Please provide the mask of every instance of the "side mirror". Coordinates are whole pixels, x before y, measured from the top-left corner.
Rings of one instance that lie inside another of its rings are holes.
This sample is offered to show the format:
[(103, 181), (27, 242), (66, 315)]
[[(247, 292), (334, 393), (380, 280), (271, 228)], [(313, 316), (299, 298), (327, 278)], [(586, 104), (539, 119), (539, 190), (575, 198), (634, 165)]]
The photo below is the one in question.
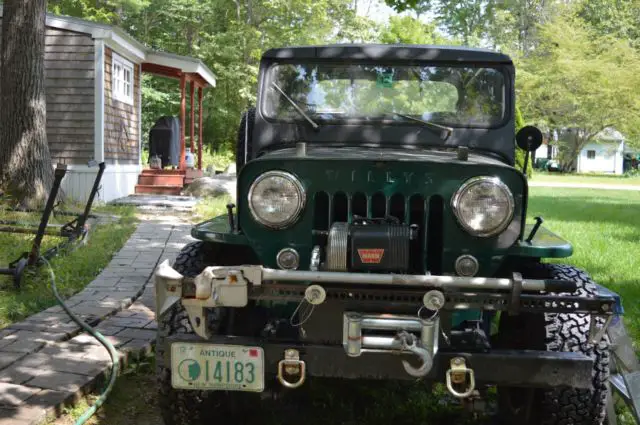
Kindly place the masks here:
[(543, 139), (542, 133), (536, 126), (524, 126), (516, 134), (516, 145), (525, 151), (525, 159), (522, 172), (526, 175), (529, 159), (530, 152), (537, 150), (542, 145)]
[(537, 127), (533, 126), (525, 126), (518, 131), (516, 135), (516, 142), (517, 146), (526, 151), (531, 152), (537, 150), (542, 144), (543, 140), (543, 136), (541, 131)]

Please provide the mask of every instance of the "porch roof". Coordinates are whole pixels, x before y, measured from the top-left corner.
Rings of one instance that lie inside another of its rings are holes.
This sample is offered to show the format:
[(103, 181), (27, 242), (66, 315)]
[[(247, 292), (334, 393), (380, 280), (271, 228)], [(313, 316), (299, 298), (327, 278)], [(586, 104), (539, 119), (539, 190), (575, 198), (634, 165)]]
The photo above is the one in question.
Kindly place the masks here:
[(142, 71), (171, 78), (180, 78), (182, 74), (186, 74), (188, 79), (195, 81), (199, 86), (203, 87), (210, 86), (215, 87), (216, 81), (214, 74), (201, 60), (195, 58), (157, 51), (148, 51), (145, 60), (142, 64)]

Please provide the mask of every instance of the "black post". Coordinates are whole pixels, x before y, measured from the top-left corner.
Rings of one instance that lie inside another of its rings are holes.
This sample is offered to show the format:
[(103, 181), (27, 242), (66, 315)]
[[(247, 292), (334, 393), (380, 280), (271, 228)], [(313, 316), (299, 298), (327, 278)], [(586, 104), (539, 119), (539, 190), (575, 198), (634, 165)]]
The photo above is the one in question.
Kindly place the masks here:
[(226, 205), (228, 216), (230, 231), (233, 232), (235, 231), (235, 226), (233, 210), (235, 208), (235, 204), (231, 203), (230, 203)]
[(101, 162), (99, 165), (99, 169), (97, 174), (83, 213), (82, 215), (78, 217), (78, 221), (76, 231), (76, 237), (82, 233), (85, 224), (88, 218), (95, 197), (100, 186), (101, 179), (105, 169), (105, 163)]
[(540, 227), (543, 223), (544, 221), (542, 217), (535, 217), (536, 222), (526, 240), (527, 243), (531, 243), (533, 238), (537, 233)]
[(28, 264), (33, 265), (37, 260), (39, 256), (41, 242), (43, 237), (58, 194), (61, 182), (65, 175), (68, 167), (64, 164), (58, 164), (54, 174), (54, 182), (42, 216), (38, 231), (34, 239), (31, 252), (29, 256)]
[(523, 172), (526, 178), (527, 177), (528, 179), (527, 170), (529, 159), (530, 152), (527, 150), (525, 154), (524, 167)]

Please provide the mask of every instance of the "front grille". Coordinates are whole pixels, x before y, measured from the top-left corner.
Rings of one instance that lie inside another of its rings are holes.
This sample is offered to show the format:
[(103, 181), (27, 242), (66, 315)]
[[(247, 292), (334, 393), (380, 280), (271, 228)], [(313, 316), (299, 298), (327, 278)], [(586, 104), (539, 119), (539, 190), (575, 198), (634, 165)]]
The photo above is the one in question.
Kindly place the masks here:
[(334, 222), (352, 222), (354, 216), (370, 218), (382, 218), (393, 217), (404, 223), (418, 226), (419, 230), (418, 238), (411, 242), (411, 270), (423, 272), (425, 254), (427, 259), (427, 269), (433, 273), (440, 273), (441, 269), (443, 240), (443, 200), (441, 196), (437, 195), (426, 197), (420, 194), (414, 194), (407, 196), (401, 193), (396, 193), (386, 196), (381, 192), (370, 194), (359, 192), (348, 194), (344, 192), (331, 193), (322, 191), (313, 194), (314, 222), (314, 230), (320, 233), (327, 232)]

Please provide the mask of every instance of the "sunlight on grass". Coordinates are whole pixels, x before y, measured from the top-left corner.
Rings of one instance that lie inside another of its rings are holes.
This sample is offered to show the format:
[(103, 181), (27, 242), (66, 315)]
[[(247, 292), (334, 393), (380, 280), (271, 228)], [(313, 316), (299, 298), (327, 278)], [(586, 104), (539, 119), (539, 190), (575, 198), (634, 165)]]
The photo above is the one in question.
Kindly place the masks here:
[(595, 281), (619, 293), (622, 297), (625, 310), (625, 322), (635, 341), (640, 340), (640, 308), (637, 302), (640, 296), (640, 192), (580, 189), (532, 188), (529, 206), (529, 220), (538, 214), (545, 219), (545, 226), (573, 243), (574, 253), (572, 257), (557, 261), (572, 264), (587, 271)]
[[(115, 215), (120, 217), (117, 221), (97, 226), (90, 231), (87, 243), (74, 251), (60, 254), (51, 260), (57, 279), (57, 286), (62, 296), (67, 297), (77, 293), (93, 280), (108, 263), (116, 251), (120, 249), (135, 229), (135, 209), (131, 207), (103, 207), (95, 209), (96, 213)], [(0, 329), (55, 304), (55, 300), (50, 290), (48, 276), (43, 268), (27, 269), (23, 277), (21, 290), (14, 290), (12, 277), (0, 274)], [(30, 251), (33, 235), (0, 233), (0, 267), (6, 267), (8, 263), (16, 259), (24, 252)], [(43, 250), (61, 242), (65, 239), (54, 237), (45, 237), (43, 243)], [(64, 222), (68, 221), (72, 217), (65, 217)]]
[(530, 181), (537, 183), (543, 182), (566, 183), (593, 184), (626, 185), (633, 185), (640, 186), (640, 176), (634, 176), (632, 177), (616, 175), (596, 174), (565, 174), (541, 172), (535, 171)]
[(194, 221), (199, 222), (213, 218), (220, 215), (226, 214), (227, 210), (226, 205), (231, 202), (231, 198), (226, 196), (222, 197), (211, 198), (211, 197), (201, 199), (196, 205), (194, 217), (192, 217)]

